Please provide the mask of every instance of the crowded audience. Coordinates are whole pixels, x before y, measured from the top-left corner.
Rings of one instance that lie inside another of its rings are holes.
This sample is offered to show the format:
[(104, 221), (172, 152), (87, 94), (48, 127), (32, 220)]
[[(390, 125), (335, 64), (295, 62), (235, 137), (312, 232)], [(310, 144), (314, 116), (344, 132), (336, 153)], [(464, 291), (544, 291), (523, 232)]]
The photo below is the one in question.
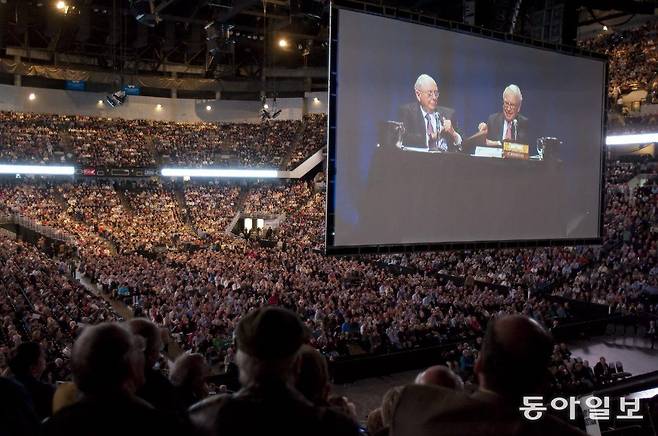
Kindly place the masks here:
[(654, 21), (632, 29), (620, 31), (611, 30), (602, 33), (594, 38), (578, 42), (580, 46), (586, 49), (606, 54), (609, 58), (608, 68), (609, 74), (609, 96), (615, 100), (621, 94), (637, 89), (646, 89), (658, 70), (658, 47), (656, 43), (658, 35), (658, 22)]
[(317, 151), (326, 147), (327, 137), (326, 129), (327, 127), (327, 118), (326, 114), (306, 114), (303, 119), (303, 130), (302, 134), (298, 139), (291, 150), (290, 159), (286, 168), (290, 170), (295, 168), (307, 158)]
[[(439, 345), (438, 365), (418, 376), (419, 385), (480, 386), (505, 396), (484, 363), (491, 343), (491, 319), (510, 319), (531, 324), (538, 334), (577, 320), (568, 303), (544, 298), (549, 294), (608, 306), (611, 313), (656, 313), (658, 307), (645, 296), (657, 288), (656, 169), (654, 164), (612, 162), (607, 171), (604, 241), (600, 247), (587, 246), (464, 251), (343, 258), (323, 256), (325, 194), (307, 181), (259, 182), (251, 184), (150, 181), (139, 182), (12, 180), (0, 184), (1, 210), (53, 230), (62, 240), (29, 243), (0, 238), (1, 279), (6, 298), (1, 307), (0, 356), (4, 371), (26, 386), (36, 420), (52, 415), (50, 383), (73, 378), (72, 393), (64, 395), (65, 403), (80, 401), (78, 408), (64, 407), (46, 427), (46, 434), (64, 434), (87, 413), (101, 420), (104, 404), (91, 399), (105, 392), (108, 398), (128, 398), (127, 417), (141, 409), (133, 398), (145, 399), (173, 429), (194, 426), (202, 433), (235, 428), (234, 416), (222, 416), (225, 406), (263, 400), (262, 377), (280, 384), (291, 377), (292, 360), (301, 343), (282, 355), (260, 350), (270, 346), (287, 347), (274, 327), (264, 330), (276, 336), (254, 344), (239, 338), (248, 323), (251, 335), (258, 326), (261, 308), (275, 305), (297, 314), (305, 327), (304, 342), (308, 344), (306, 363), (311, 378), (299, 379), (297, 391), (277, 388), (277, 396), (311, 413), (313, 406), (332, 411), (323, 425), (352, 432), (354, 415), (348, 400), (329, 396), (322, 358), (331, 362), (352, 356), (381, 354)], [(556, 395), (584, 393), (625, 376), (622, 364), (600, 361), (592, 367), (561, 344), (548, 353), (549, 392)], [(80, 355), (97, 340), (124, 341), (115, 351), (136, 348), (143, 354), (128, 371), (114, 380), (115, 386), (85, 384), (85, 362), (75, 362), (73, 343), (82, 331)], [(272, 234), (273, 246), (240, 237), (229, 225), (238, 212), (246, 216), (283, 218)], [(226, 395), (194, 407), (210, 390), (203, 380), (214, 371), (230, 371), (232, 366), (241, 369), (243, 390), (236, 396)], [(404, 388), (390, 393), (372, 419), (381, 429), (395, 434), (396, 425), (413, 426), (394, 406), (416, 391)], [(161, 327), (185, 353), (166, 375), (163, 366)], [(88, 326), (119, 318), (106, 301), (124, 306), (137, 320), (94, 333)], [(75, 280), (77, 271), (99, 294), (90, 292)], [(628, 184), (637, 174), (645, 174), (646, 184)], [(274, 365), (280, 372), (259, 371)]]
[(22, 164), (51, 164), (74, 163), (84, 167), (134, 168), (153, 168), (161, 165), (266, 168), (278, 169), (284, 167), (292, 169), (324, 145), (326, 140), (326, 116), (313, 116), (298, 120), (270, 121), (266, 123), (185, 123), (82, 116), (70, 116), (2, 111), (0, 115), (0, 158), (4, 162)]

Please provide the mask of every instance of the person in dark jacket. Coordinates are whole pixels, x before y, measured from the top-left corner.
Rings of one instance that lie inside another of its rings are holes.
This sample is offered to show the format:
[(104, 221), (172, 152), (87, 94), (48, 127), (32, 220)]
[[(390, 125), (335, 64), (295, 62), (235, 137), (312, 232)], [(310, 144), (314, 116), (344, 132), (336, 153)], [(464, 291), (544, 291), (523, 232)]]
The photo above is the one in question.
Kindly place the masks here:
[(52, 412), (52, 402), (55, 389), (51, 384), (43, 382), (40, 379), (46, 367), (46, 362), (45, 353), (41, 346), (35, 342), (27, 342), (19, 345), (16, 350), (14, 356), (9, 363), (10, 369), (16, 381), (23, 385), (29, 396), (35, 412), (40, 421), (50, 416)]
[(134, 394), (144, 382), (144, 356), (145, 342), (140, 336), (132, 335), (128, 329), (117, 323), (104, 323), (86, 328), (74, 344), (71, 363), (74, 381), (82, 396), (80, 400), (69, 406), (62, 409), (43, 424), (43, 436), (136, 436), (153, 435), (164, 436), (182, 434), (182, 430), (173, 418), (157, 410)]
[(185, 411), (194, 404), (204, 399), (209, 395), (208, 386), (206, 382), (209, 372), (208, 366), (203, 355), (196, 353), (189, 354), (185, 353), (178, 357), (174, 363), (170, 375), (170, 379), (173, 385), (179, 411)]
[(39, 422), (32, 406), (29, 394), (21, 384), (10, 378), (4, 377), (0, 377), (0, 436), (28, 436), (38, 434), (39, 426)]
[(271, 305), (255, 310), (243, 317), (236, 330), (237, 351), (236, 360), (243, 388), (235, 394), (214, 396), (190, 408), (190, 421), (200, 435), (219, 435), (223, 436), (271, 434), (292, 436), (313, 435), (358, 435), (358, 428), (350, 418), (329, 408), (315, 406), (294, 388), (295, 374), (299, 365), (299, 351), (306, 337), (305, 328), (297, 315), (288, 310)]
[(160, 329), (156, 324), (145, 318), (134, 318), (127, 323), (132, 333), (141, 337), (145, 340), (146, 346), (144, 352), (144, 371), (145, 383), (137, 392), (137, 396), (143, 399), (157, 409), (169, 413), (173, 413), (177, 410), (176, 399), (173, 386), (169, 380), (155, 366), (163, 347), (162, 334)]

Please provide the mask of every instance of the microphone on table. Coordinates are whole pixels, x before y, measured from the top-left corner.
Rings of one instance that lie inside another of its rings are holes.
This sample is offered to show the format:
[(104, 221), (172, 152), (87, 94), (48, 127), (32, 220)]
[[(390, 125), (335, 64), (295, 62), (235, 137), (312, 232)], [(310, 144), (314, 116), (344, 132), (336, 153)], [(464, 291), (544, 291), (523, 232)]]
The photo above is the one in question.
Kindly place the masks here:
[(515, 118), (512, 123), (513, 125), (514, 139), (516, 142), (517, 138), (517, 132), (518, 134), (517, 128), (518, 122), (516, 118)]

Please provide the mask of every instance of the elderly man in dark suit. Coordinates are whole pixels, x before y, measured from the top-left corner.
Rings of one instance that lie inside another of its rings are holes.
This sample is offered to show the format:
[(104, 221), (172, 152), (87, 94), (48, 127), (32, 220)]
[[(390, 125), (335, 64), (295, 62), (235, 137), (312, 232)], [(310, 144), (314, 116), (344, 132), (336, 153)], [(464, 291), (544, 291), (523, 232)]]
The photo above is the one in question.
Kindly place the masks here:
[(489, 116), (488, 121), (480, 123), (478, 127), (480, 132), (486, 132), (487, 146), (502, 146), (502, 141), (509, 141), (529, 145), (529, 153), (531, 156), (536, 154), (536, 138), (531, 134), (528, 118), (520, 114), (523, 97), (520, 88), (514, 84), (509, 84), (503, 92), (503, 104), (502, 111)]
[(439, 93), (437, 84), (433, 78), (425, 74), (421, 74), (416, 81), (414, 88), (417, 101), (400, 107), (399, 119), (403, 122), (405, 131), (403, 138), (403, 145), (411, 147), (425, 147), (432, 151), (461, 151), (462, 138), (456, 130), (453, 121), (454, 109), (438, 106)]
[(548, 373), (547, 368), (550, 361), (552, 346), (551, 338), (536, 321), (520, 315), (513, 315), (490, 321), (480, 354), (473, 369), (479, 381), (479, 390), (472, 395), (442, 387), (434, 386), (409, 385), (405, 387), (396, 406), (389, 434), (393, 436), (406, 435), (422, 436), (437, 435), (447, 436), (454, 435), (578, 435), (585, 436), (583, 432), (548, 415), (537, 421), (525, 420), (519, 409), (523, 397), (541, 395)]

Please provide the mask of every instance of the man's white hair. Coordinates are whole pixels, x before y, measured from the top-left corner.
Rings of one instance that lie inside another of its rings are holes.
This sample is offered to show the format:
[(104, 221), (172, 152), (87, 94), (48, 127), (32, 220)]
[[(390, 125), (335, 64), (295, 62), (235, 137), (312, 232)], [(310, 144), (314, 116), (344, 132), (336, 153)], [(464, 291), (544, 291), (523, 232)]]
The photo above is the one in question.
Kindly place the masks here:
[(503, 92), (503, 98), (504, 98), (506, 94), (509, 94), (516, 95), (520, 103), (522, 100), (522, 94), (520, 89), (517, 85), (513, 84), (511, 84), (507, 86)]
[(426, 74), (421, 74), (417, 79), (414, 86), (415, 90), (420, 90), (426, 88), (427, 88), (432, 85), (436, 85), (436, 81), (430, 76)]

